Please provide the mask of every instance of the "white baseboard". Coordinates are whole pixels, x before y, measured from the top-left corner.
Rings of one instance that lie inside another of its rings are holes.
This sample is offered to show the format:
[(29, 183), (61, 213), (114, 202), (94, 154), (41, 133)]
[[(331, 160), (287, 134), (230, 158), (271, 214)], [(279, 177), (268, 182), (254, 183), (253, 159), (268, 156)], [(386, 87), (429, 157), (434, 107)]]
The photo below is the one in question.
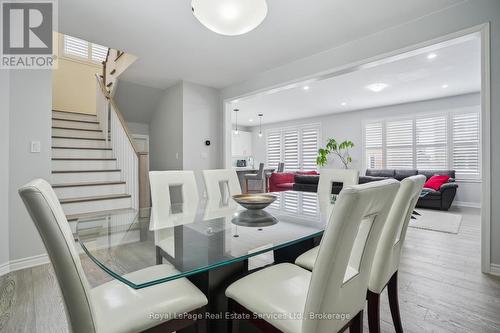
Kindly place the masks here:
[(500, 276), (500, 265), (495, 264), (491, 264), (490, 267), (490, 274), (498, 276)]
[(1, 265), (0, 268), (0, 276), (11, 272), (40, 265), (49, 263), (50, 261), (47, 254), (42, 254), (34, 256), (15, 260), (13, 260)]
[(470, 202), (454, 201), (452, 205), (453, 206), (461, 207), (476, 208), (480, 209), (481, 208), (481, 204), (480, 203)]
[(1, 276), (10, 272), (10, 266), (9, 262), (7, 262), (5, 263), (0, 265), (0, 276)]

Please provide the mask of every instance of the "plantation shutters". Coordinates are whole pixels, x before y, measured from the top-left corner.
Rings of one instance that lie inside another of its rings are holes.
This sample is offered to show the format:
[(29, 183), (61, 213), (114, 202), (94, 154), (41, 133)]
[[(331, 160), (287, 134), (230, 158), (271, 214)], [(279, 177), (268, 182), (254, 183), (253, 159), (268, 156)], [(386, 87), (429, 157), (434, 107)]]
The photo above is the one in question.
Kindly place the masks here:
[(64, 55), (72, 57), (81, 58), (82, 60), (94, 62), (99, 63), (105, 61), (108, 50), (108, 48), (104, 46), (86, 41), (72, 36), (64, 35), (63, 40), (63, 51)]
[(301, 131), (301, 169), (306, 171), (317, 170), (316, 159), (319, 147), (318, 145), (319, 139), (319, 128), (315, 127), (309, 128), (303, 128)]
[(445, 115), (441, 116), (418, 118), (416, 120), (416, 169), (427, 169), (442, 170), (447, 168), (448, 161), (447, 150), (447, 119)]
[(409, 169), (413, 168), (413, 120), (398, 120), (396, 121), (390, 121), (386, 123), (386, 144), (387, 148), (386, 152), (387, 156), (387, 168), (392, 169)]
[(372, 169), (383, 169), (383, 126), (382, 122), (375, 122), (366, 124), (365, 131), (365, 154), (366, 164), (367, 168)]
[(285, 164), (285, 171), (296, 171), (300, 169), (299, 160), (299, 131), (296, 129), (292, 129), (288, 130), (283, 130), (283, 152), (284, 156), (283, 161)]
[(453, 159), (452, 158), (453, 168), (459, 176), (466, 178), (478, 178), (480, 174), (480, 120), (478, 112), (470, 112), (468, 113), (456, 114), (452, 116)]
[(267, 166), (273, 168), (277, 168), (279, 163), (281, 162), (281, 131), (276, 131), (272, 132), (267, 132)]

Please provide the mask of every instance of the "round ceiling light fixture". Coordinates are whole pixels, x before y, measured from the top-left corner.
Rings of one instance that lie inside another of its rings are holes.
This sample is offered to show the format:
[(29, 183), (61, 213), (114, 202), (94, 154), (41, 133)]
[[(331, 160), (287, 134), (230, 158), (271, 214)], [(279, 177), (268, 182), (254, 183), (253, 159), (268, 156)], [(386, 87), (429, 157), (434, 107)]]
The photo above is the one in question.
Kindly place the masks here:
[(266, 0), (192, 0), (191, 5), (194, 16), (207, 28), (221, 35), (234, 36), (247, 33), (254, 29), (262, 23), (266, 16), (268, 9)]

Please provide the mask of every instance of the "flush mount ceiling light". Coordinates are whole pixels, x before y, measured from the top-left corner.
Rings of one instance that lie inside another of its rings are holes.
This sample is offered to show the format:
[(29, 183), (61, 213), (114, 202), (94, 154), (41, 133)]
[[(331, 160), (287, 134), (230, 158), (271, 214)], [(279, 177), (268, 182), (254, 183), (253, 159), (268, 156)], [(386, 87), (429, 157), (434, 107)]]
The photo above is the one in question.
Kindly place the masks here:
[(262, 23), (266, 16), (268, 9), (266, 0), (192, 0), (191, 5), (194, 16), (207, 28), (221, 35), (234, 36), (247, 33), (254, 29)]
[(309, 86), (305, 86), (302, 88), (306, 91), (307, 91), (311, 88)]
[(382, 83), (372, 83), (374, 84), (367, 85), (366, 88), (374, 92), (380, 92), (388, 87), (388, 84)]
[(431, 60), (437, 57), (437, 54), (435, 53), (430, 53), (427, 55), (427, 59)]
[(448, 88), (450, 86), (447, 84), (443, 84), (441, 87), (444, 89)]

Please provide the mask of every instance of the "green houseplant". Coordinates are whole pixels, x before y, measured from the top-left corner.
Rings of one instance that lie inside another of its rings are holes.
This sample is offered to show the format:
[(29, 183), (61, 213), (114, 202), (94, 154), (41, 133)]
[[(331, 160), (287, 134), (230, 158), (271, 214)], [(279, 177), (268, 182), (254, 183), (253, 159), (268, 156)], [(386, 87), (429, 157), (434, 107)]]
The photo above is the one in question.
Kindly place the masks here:
[(338, 157), (343, 164), (345, 169), (348, 169), (352, 159), (349, 152), (349, 149), (354, 147), (354, 143), (352, 141), (346, 140), (340, 143), (338, 143), (334, 138), (329, 138), (325, 148), (320, 148), (318, 151), (318, 155), (316, 160), (317, 166), (325, 166), (328, 162), (328, 155), (333, 154)]

